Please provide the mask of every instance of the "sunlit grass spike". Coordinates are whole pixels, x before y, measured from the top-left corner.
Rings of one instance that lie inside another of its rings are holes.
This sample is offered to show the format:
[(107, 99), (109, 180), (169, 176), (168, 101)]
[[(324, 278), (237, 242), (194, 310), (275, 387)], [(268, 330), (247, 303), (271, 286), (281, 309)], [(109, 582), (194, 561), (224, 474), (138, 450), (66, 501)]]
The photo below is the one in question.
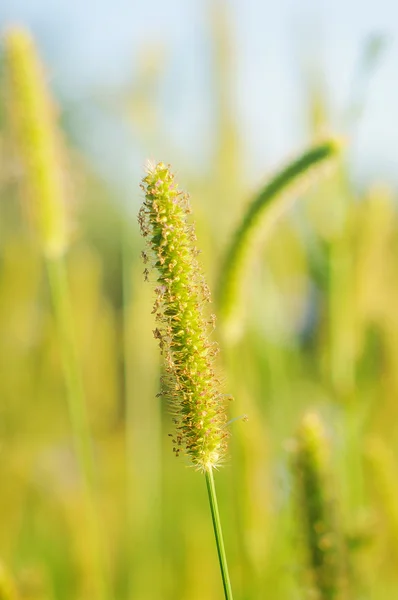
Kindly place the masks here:
[(336, 523), (336, 519), (331, 494), (331, 484), (328, 466), (328, 447), (322, 423), (316, 414), (310, 412), (304, 418), (296, 436), (293, 469), (296, 486), (306, 550), (308, 566), (309, 581), (315, 598), (319, 600), (340, 600), (344, 598), (345, 583), (344, 564), (341, 538)]

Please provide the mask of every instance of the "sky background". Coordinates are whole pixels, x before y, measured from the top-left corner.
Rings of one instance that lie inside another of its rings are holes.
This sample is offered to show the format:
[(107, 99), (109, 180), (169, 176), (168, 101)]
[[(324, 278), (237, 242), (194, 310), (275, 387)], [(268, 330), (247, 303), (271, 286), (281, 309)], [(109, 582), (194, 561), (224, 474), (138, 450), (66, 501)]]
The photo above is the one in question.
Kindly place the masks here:
[[(204, 162), (212, 142), (212, 97), (208, 94), (211, 71), (211, 38), (209, 28), (209, 0), (150, 0), (146, 2), (127, 0), (0, 0), (0, 27), (13, 23), (28, 24), (37, 40), (51, 76), (52, 85), (72, 115), (72, 134), (76, 143), (82, 147), (107, 177), (128, 187), (146, 157), (147, 150), (134, 144), (134, 132), (121, 117), (120, 104), (124, 91), (133, 87), (140, 57), (153, 44), (161, 51), (164, 69), (158, 100), (166, 134), (177, 151), (158, 158), (171, 163), (178, 153), (191, 162)], [(355, 73), (367, 39), (372, 35), (382, 35), (386, 41), (380, 62), (369, 79), (365, 109), (353, 139), (350, 152), (355, 175), (360, 181), (396, 180), (398, 169), (398, 45), (398, 3), (394, 0), (363, 2), (356, 0), (280, 0), (276, 3), (257, 0), (231, 0), (219, 3), (228, 6), (232, 39), (232, 59), (233, 79), (230, 91), (230, 102), (237, 116), (248, 176), (255, 178), (301, 146), (308, 137), (304, 123), (306, 107), (303, 67), (306, 62), (321, 69), (334, 115), (333, 119), (335, 130), (344, 132), (344, 115), (350, 101)]]

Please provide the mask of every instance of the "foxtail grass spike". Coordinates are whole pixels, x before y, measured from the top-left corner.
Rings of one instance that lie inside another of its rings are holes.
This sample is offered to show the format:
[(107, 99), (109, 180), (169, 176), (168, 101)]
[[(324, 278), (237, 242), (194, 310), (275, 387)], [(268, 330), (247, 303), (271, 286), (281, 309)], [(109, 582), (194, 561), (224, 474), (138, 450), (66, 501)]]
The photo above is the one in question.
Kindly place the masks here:
[(32, 218), (43, 253), (51, 257), (62, 254), (67, 247), (67, 221), (65, 208), (65, 197), (59, 135), (57, 127), (55, 110), (47, 88), (43, 67), (38, 56), (34, 43), (27, 31), (17, 27), (7, 30), (4, 40), (6, 73), (7, 77), (8, 101), (17, 154), (23, 168), (27, 200), (29, 204), (27, 211)]
[(205, 306), (210, 300), (210, 294), (197, 260), (196, 238), (193, 225), (188, 222), (190, 208), (187, 194), (179, 190), (173, 175), (165, 164), (160, 163), (155, 166), (150, 165), (142, 184), (145, 200), (139, 214), (139, 222), (142, 234), (148, 241), (150, 256), (143, 252), (145, 266), (144, 273), (146, 280), (150, 275), (148, 268), (151, 264), (156, 270), (156, 298), (153, 310), (157, 323), (154, 334), (159, 343), (165, 365), (165, 373), (161, 382), (161, 393), (169, 402), (176, 430), (172, 437), (176, 456), (182, 452), (189, 457), (194, 467), (205, 474), (208, 495), (224, 591), (225, 600), (233, 599), (224, 545), (213, 474), (213, 470), (222, 464), (227, 448), (228, 430), (224, 396), (213, 365), (219, 347), (209, 339), (211, 326), (214, 328), (214, 316), (206, 317)]
[(148, 266), (151, 261), (156, 269), (156, 298), (153, 310), (158, 324), (153, 334), (159, 341), (165, 364), (165, 374), (162, 380), (162, 393), (169, 403), (176, 429), (173, 439), (174, 450), (177, 455), (182, 452), (188, 455), (193, 465), (200, 470), (207, 471), (221, 464), (226, 453), (228, 434), (225, 401), (214, 365), (218, 347), (209, 338), (214, 318), (205, 316), (205, 306), (210, 300), (210, 293), (198, 263), (194, 227), (188, 220), (190, 209), (188, 196), (177, 188), (173, 175), (165, 164), (149, 167), (142, 186), (145, 193), (145, 200), (139, 214), (139, 222), (143, 236), (149, 240), (150, 257), (144, 253), (145, 275), (149, 276)]
[(342, 145), (341, 141), (337, 138), (330, 138), (310, 148), (281, 170), (270, 180), (248, 206), (244, 215), (233, 235), (224, 259), (218, 280), (217, 303), (223, 330), (227, 337), (233, 337), (237, 335), (239, 328), (239, 312), (240, 304), (239, 291), (243, 283), (243, 275), (247, 264), (254, 235), (261, 226), (263, 234), (289, 206), (294, 201), (297, 194), (302, 193), (324, 172), (324, 167), (339, 155)]
[(318, 600), (343, 600), (346, 584), (345, 579), (343, 550), (340, 533), (337, 528), (331, 495), (331, 483), (328, 468), (328, 448), (322, 424), (317, 415), (311, 413), (305, 416), (296, 437), (293, 468), (302, 523), (308, 564), (308, 578), (312, 596)]

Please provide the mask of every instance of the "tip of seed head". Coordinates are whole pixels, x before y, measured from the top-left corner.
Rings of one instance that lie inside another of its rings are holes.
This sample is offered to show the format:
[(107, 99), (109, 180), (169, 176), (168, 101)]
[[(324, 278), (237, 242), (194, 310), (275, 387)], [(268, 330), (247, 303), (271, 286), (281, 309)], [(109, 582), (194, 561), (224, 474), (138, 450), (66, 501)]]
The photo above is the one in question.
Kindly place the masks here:
[(158, 164), (154, 159), (150, 158), (148, 158), (145, 162), (144, 168), (146, 173), (149, 174), (154, 172)]

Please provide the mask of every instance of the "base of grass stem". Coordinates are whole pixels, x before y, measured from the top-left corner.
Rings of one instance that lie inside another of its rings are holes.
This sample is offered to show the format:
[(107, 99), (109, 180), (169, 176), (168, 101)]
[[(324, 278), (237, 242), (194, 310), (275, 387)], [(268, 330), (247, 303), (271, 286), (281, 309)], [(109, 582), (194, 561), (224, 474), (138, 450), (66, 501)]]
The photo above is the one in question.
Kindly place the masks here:
[(213, 474), (213, 470), (211, 468), (205, 472), (206, 482), (211, 512), (214, 531), (216, 542), (219, 561), (223, 584), (225, 597), (226, 600), (233, 600), (232, 590), (229, 575), (226, 555), (224, 545), (221, 523), (219, 514), (218, 505)]

